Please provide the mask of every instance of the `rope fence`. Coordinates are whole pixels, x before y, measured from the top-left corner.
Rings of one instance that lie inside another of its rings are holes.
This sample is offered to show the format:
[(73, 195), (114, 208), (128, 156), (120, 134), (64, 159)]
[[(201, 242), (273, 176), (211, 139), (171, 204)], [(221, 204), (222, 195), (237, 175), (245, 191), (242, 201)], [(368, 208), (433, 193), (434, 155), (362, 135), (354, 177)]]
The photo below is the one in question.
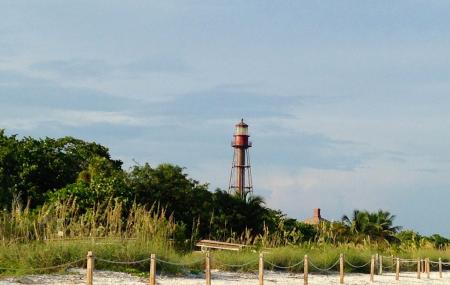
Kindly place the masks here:
[(345, 259), (345, 263), (351, 267), (357, 269), (363, 268), (367, 266), (372, 262), (370, 261), (369, 261), (366, 263), (362, 265), (355, 265), (346, 260)]
[[(222, 263), (221, 265), (226, 267), (237, 268), (241, 268), (254, 264), (258, 263), (257, 262), (255, 259), (254, 261), (252, 261), (242, 264), (230, 264)], [(290, 267), (285, 267), (288, 268)], [(276, 266), (275, 264), (274, 266)]]
[[(196, 264), (203, 262), (203, 260), (198, 260), (190, 262), (183, 263), (179, 263), (167, 261), (166, 260), (158, 259), (156, 257), (156, 261), (162, 263), (175, 266), (187, 267)], [(147, 261), (149, 260), (148, 258)]]
[(340, 263), (340, 262), (339, 258), (334, 264), (327, 268), (321, 268), (317, 266), (311, 261), (309, 261), (309, 265), (316, 270), (320, 271), (321, 272), (325, 272), (329, 273), (331, 269), (332, 269), (337, 266), (336, 265)]
[(143, 260), (131, 261), (116, 261), (108, 260), (100, 258), (96, 258), (96, 260), (107, 263), (113, 264), (126, 265), (130, 265), (142, 263), (149, 261), (152, 258), (141, 259)]
[[(264, 285), (264, 269), (266, 264), (274, 269), (278, 269), (285, 270), (303, 266), (303, 274), (297, 278), (303, 280), (303, 284), (308, 285), (309, 281), (309, 274), (310, 268), (321, 273), (329, 273), (339, 265), (338, 269), (339, 277), (339, 284), (344, 284), (345, 274), (345, 265), (352, 269), (360, 270), (369, 266), (370, 281), (375, 282), (375, 275), (383, 276), (382, 272), (375, 273), (375, 268), (384, 269), (393, 269), (394, 277), (397, 282), (400, 278), (400, 271), (405, 268), (410, 272), (416, 270), (417, 274), (416, 279), (420, 280), (423, 272), (425, 279), (430, 279), (431, 268), (436, 267), (438, 270), (439, 278), (442, 278), (443, 266), (450, 265), (450, 262), (442, 262), (441, 258), (437, 261), (433, 261), (428, 258), (422, 259), (404, 259), (377, 255), (373, 255), (368, 262), (361, 264), (357, 264), (345, 259), (343, 253), (331, 266), (322, 268), (316, 264), (305, 255), (303, 260), (287, 266), (277, 264), (264, 259), (264, 254), (260, 253), (259, 259), (250, 260), (241, 264), (229, 264), (223, 263), (219, 265), (232, 268), (241, 268), (258, 263), (258, 285)], [(126, 261), (128, 262), (106, 260), (99, 258), (94, 258), (92, 252), (88, 252), (87, 285), (94, 285), (92, 280), (94, 259), (104, 262), (108, 262), (118, 264), (133, 264), (150, 261), (150, 270), (149, 285), (156, 285), (156, 262), (179, 266), (188, 266), (204, 262), (205, 285), (211, 285), (211, 259), (210, 252), (205, 252), (205, 260), (198, 260), (187, 263), (176, 263), (156, 258), (153, 253), (150, 258), (136, 261)], [(383, 259), (391, 265), (383, 265)], [(385, 274), (387, 278), (393, 274)], [(410, 276), (403, 276), (406, 278), (413, 278)], [(91, 263), (88, 259), (92, 259)]]
[[(308, 285), (310, 274), (310, 270), (321, 273), (329, 273), (331, 272), (339, 274), (339, 284), (344, 284), (345, 274), (345, 270), (350, 271), (354, 269), (359, 270), (368, 268), (369, 278), (370, 282), (375, 282), (375, 274), (381, 283), (381, 278), (392, 278), (398, 281), (401, 277), (400, 272), (404, 273), (403, 277), (412, 280), (431, 280), (430, 276), (433, 271), (433, 280), (443, 280), (443, 267), (450, 267), (450, 262), (443, 262), (441, 258), (436, 261), (428, 258), (408, 259), (403, 259), (398, 257), (377, 255), (372, 255), (369, 261), (361, 264), (357, 264), (345, 258), (343, 254), (330, 266), (322, 267), (305, 255), (303, 259), (288, 265), (281, 265), (264, 258), (264, 254), (260, 253), (259, 258), (252, 259), (240, 264), (229, 264), (217, 262), (215, 267), (242, 268), (249, 266), (257, 265), (258, 283), (254, 280), (256, 284), (263, 285), (265, 280), (264, 275), (265, 268), (284, 270), (288, 270), (296, 268), (300, 272), (303, 265), (303, 271), (301, 275), (295, 276), (295, 280), (303, 280), (303, 284)], [(39, 272), (61, 268), (67, 268), (75, 266), (86, 265), (86, 285), (93, 285), (95, 262), (107, 263), (121, 265), (134, 265), (144, 263), (149, 264), (149, 285), (157, 285), (156, 281), (158, 266), (165, 264), (173, 266), (186, 267), (192, 266), (198, 264), (204, 268), (204, 277), (206, 285), (211, 285), (211, 263), (212, 257), (209, 251), (205, 252), (203, 258), (188, 262), (174, 262), (158, 258), (152, 253), (150, 257), (132, 261), (112, 260), (96, 257), (92, 251), (89, 251), (86, 258), (76, 260), (66, 263), (58, 265), (46, 267), (25, 269), (21, 268), (4, 268), (0, 267), (0, 270), (34, 272)], [(392, 271), (383, 273), (383, 270), (392, 270)], [(301, 284), (297, 281), (296, 284)]]
[(0, 270), (9, 271), (16, 271), (33, 272), (46, 271), (54, 269), (63, 268), (67, 268), (85, 261), (87, 259), (81, 258), (83, 259), (80, 259), (62, 264), (58, 265), (45, 267), (35, 268), (10, 268), (0, 267)]
[(274, 268), (281, 269), (291, 269), (301, 265), (304, 264), (304, 260), (299, 261), (299, 262), (289, 266), (283, 266), (277, 265), (269, 261), (265, 260), (264, 262), (270, 265)]

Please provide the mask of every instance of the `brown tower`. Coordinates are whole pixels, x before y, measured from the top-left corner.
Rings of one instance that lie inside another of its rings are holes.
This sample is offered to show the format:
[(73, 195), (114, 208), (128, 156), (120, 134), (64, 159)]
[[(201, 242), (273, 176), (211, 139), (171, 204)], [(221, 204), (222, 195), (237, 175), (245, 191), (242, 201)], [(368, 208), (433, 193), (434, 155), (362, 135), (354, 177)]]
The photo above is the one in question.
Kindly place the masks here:
[(229, 191), (230, 193), (234, 192), (241, 197), (245, 199), (248, 193), (251, 193), (253, 189), (250, 164), (249, 149), (253, 144), (249, 141), (248, 125), (244, 123), (243, 119), (239, 123), (235, 125), (234, 138), (231, 145), (234, 149), (234, 153), (233, 160), (230, 177), (229, 186)]

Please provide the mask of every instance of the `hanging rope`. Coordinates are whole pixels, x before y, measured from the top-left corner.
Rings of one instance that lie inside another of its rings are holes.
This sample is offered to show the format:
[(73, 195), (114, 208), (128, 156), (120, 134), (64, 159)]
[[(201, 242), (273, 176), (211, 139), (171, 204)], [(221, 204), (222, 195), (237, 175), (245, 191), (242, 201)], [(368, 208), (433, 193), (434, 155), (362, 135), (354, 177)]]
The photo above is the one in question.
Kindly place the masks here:
[(38, 268), (29, 268), (25, 269), (21, 268), (10, 268), (0, 267), (0, 270), (17, 271), (43, 271), (53, 269), (61, 268), (66, 267), (70, 267), (68, 266), (73, 265), (86, 260), (83, 258), (74, 261), (58, 265), (46, 267)]
[(363, 265), (355, 265), (346, 260), (345, 259), (345, 263), (346, 263), (350, 266), (354, 268), (362, 268), (370, 264), (372, 262), (370, 261)]
[(167, 261), (160, 259), (156, 259), (158, 262), (171, 265), (176, 266), (187, 266), (203, 262), (205, 260), (201, 259), (196, 261), (184, 263), (178, 263)]
[(411, 262), (416, 262), (416, 264), (418, 260), (416, 259), (400, 259), (400, 262), (408, 263)]
[(276, 268), (281, 269), (288, 269), (293, 268), (300, 265), (304, 263), (304, 260), (302, 260), (299, 262), (295, 264), (288, 266), (283, 266), (277, 265), (269, 261), (265, 260), (264, 261), (264, 262)]
[(391, 259), (394, 257), (392, 256), (387, 256), (379, 255), (385, 259)]
[(310, 261), (309, 260), (309, 265), (311, 265), (311, 267), (319, 271), (326, 272), (328, 272), (337, 265), (340, 261), (339, 258), (333, 265), (328, 268), (320, 268)]
[(129, 261), (118, 261), (108, 260), (96, 257), (95, 256), (95, 260), (96, 260), (112, 264), (120, 264), (124, 265), (135, 264), (146, 262), (150, 260), (150, 258), (142, 259), (143, 260)]
[(258, 263), (258, 260), (253, 260), (248, 262), (247, 262), (243, 264), (232, 264), (220, 263), (221, 266), (232, 267), (244, 267), (249, 265)]

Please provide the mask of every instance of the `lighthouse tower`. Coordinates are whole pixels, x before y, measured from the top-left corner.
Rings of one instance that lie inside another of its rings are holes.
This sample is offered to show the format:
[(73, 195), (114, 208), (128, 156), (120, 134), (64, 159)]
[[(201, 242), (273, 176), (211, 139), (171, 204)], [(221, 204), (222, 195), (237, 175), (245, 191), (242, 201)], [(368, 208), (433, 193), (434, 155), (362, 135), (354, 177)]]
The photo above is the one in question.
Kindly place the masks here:
[(253, 191), (251, 172), (249, 150), (252, 144), (249, 140), (248, 126), (242, 119), (239, 123), (235, 125), (235, 130), (233, 138), (231, 145), (234, 149), (234, 153), (229, 183), (229, 193), (235, 193), (245, 200), (246, 196)]

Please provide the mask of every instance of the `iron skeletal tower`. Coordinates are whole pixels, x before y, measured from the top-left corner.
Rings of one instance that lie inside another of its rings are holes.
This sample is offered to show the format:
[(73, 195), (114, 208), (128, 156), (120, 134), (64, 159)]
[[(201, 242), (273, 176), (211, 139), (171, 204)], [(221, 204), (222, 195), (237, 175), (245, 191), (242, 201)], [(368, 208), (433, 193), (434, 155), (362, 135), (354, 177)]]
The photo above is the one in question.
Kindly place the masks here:
[(253, 145), (249, 140), (248, 126), (242, 119), (239, 123), (235, 125), (235, 130), (231, 144), (234, 149), (234, 153), (229, 183), (229, 191), (230, 193), (234, 192), (242, 198), (246, 198), (248, 193), (252, 193), (253, 189), (250, 163), (249, 148)]

